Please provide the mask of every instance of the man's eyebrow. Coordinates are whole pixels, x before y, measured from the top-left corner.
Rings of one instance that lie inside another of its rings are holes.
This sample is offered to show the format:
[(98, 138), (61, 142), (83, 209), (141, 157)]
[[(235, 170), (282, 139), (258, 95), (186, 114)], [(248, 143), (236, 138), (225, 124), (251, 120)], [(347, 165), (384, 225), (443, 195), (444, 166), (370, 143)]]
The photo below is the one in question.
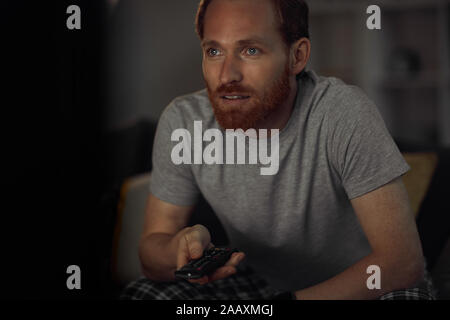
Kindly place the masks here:
[(202, 47), (211, 46), (215, 47), (220, 46), (219, 43), (213, 40), (203, 40), (201, 43), (201, 45)]
[(240, 45), (253, 45), (251, 44), (265, 45), (263, 46), (267, 45), (266, 41), (263, 39), (258, 37), (256, 38), (252, 38), (241, 40), (240, 39), (237, 43)]
[[(237, 44), (241, 46), (248, 45), (252, 45), (256, 44), (260, 45), (267, 46), (267, 43), (263, 39), (258, 37), (254, 37), (254, 38), (245, 39), (237, 41)], [(201, 42), (201, 46), (204, 47), (208, 46), (219, 47), (220, 45), (217, 41), (213, 40), (205, 40)]]

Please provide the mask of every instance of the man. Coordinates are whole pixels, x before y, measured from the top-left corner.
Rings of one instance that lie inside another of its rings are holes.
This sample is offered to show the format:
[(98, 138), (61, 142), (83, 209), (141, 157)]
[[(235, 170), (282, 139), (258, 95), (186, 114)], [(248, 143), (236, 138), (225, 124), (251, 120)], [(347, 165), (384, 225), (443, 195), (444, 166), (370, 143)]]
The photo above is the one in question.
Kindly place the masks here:
[[(278, 297), (290, 297), (298, 299), (383, 299), (399, 295), (421, 297), (421, 289), (415, 288), (424, 278), (424, 261), (421, 246), (407, 195), (401, 177), (409, 168), (389, 134), (375, 106), (360, 90), (334, 78), (318, 77), (314, 72), (304, 70), (310, 55), (310, 44), (308, 32), (308, 6), (301, 0), (207, 0), (200, 3), (196, 21), (203, 52), (203, 75), (208, 89), (175, 99), (164, 111), (159, 121), (153, 153), (153, 168), (144, 230), (140, 244), (140, 257), (145, 277), (131, 284), (123, 293), (122, 298), (145, 299), (266, 299)], [(279, 167), (275, 174), (260, 175), (260, 165), (214, 163), (175, 164), (172, 157), (175, 144), (171, 133), (183, 127), (193, 136), (196, 132), (195, 121), (201, 121), (203, 128), (221, 130), (240, 128), (247, 132), (246, 147), (251, 139), (264, 139), (270, 144), (278, 141)], [(240, 249), (224, 266), (199, 280), (175, 281), (174, 272), (212, 246), (210, 232), (202, 225), (186, 227), (199, 193), (209, 202), (223, 224), (232, 246)], [(381, 286), (370, 290), (367, 284), (369, 266), (378, 266), (381, 273)], [(271, 132), (270, 141), (259, 129), (279, 129)]]

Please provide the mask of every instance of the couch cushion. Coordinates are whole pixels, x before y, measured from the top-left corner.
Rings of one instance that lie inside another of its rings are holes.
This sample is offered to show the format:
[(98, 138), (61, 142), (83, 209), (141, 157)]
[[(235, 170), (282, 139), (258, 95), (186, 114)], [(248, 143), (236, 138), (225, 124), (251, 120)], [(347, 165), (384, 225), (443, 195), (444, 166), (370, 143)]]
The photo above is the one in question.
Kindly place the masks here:
[(118, 216), (114, 236), (112, 260), (112, 271), (114, 279), (118, 284), (123, 285), (138, 278), (142, 274), (138, 252), (140, 238), (144, 221), (146, 203), (149, 192), (150, 173), (144, 174), (132, 177), (126, 180), (122, 186), (118, 209)]

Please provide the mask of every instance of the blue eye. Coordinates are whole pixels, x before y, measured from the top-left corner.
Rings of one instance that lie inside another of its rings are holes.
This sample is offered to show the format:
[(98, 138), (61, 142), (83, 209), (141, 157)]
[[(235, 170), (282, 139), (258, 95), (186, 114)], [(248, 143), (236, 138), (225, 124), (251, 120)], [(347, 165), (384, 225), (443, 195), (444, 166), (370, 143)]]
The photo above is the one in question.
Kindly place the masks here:
[(247, 51), (248, 54), (252, 56), (258, 54), (259, 52), (260, 51), (256, 48), (248, 48)]
[(219, 51), (219, 50), (213, 48), (209, 48), (208, 50), (207, 48), (207, 55), (211, 57), (213, 57), (217, 55), (218, 55)]

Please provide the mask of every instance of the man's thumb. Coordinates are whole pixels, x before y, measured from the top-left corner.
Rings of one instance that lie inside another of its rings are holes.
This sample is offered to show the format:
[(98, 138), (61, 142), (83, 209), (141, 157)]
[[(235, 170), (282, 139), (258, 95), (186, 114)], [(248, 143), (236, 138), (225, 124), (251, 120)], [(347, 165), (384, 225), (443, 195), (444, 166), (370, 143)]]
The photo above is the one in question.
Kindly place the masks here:
[(203, 254), (203, 249), (202, 245), (200, 241), (192, 241), (188, 244), (189, 254), (191, 259), (195, 259), (200, 258)]

